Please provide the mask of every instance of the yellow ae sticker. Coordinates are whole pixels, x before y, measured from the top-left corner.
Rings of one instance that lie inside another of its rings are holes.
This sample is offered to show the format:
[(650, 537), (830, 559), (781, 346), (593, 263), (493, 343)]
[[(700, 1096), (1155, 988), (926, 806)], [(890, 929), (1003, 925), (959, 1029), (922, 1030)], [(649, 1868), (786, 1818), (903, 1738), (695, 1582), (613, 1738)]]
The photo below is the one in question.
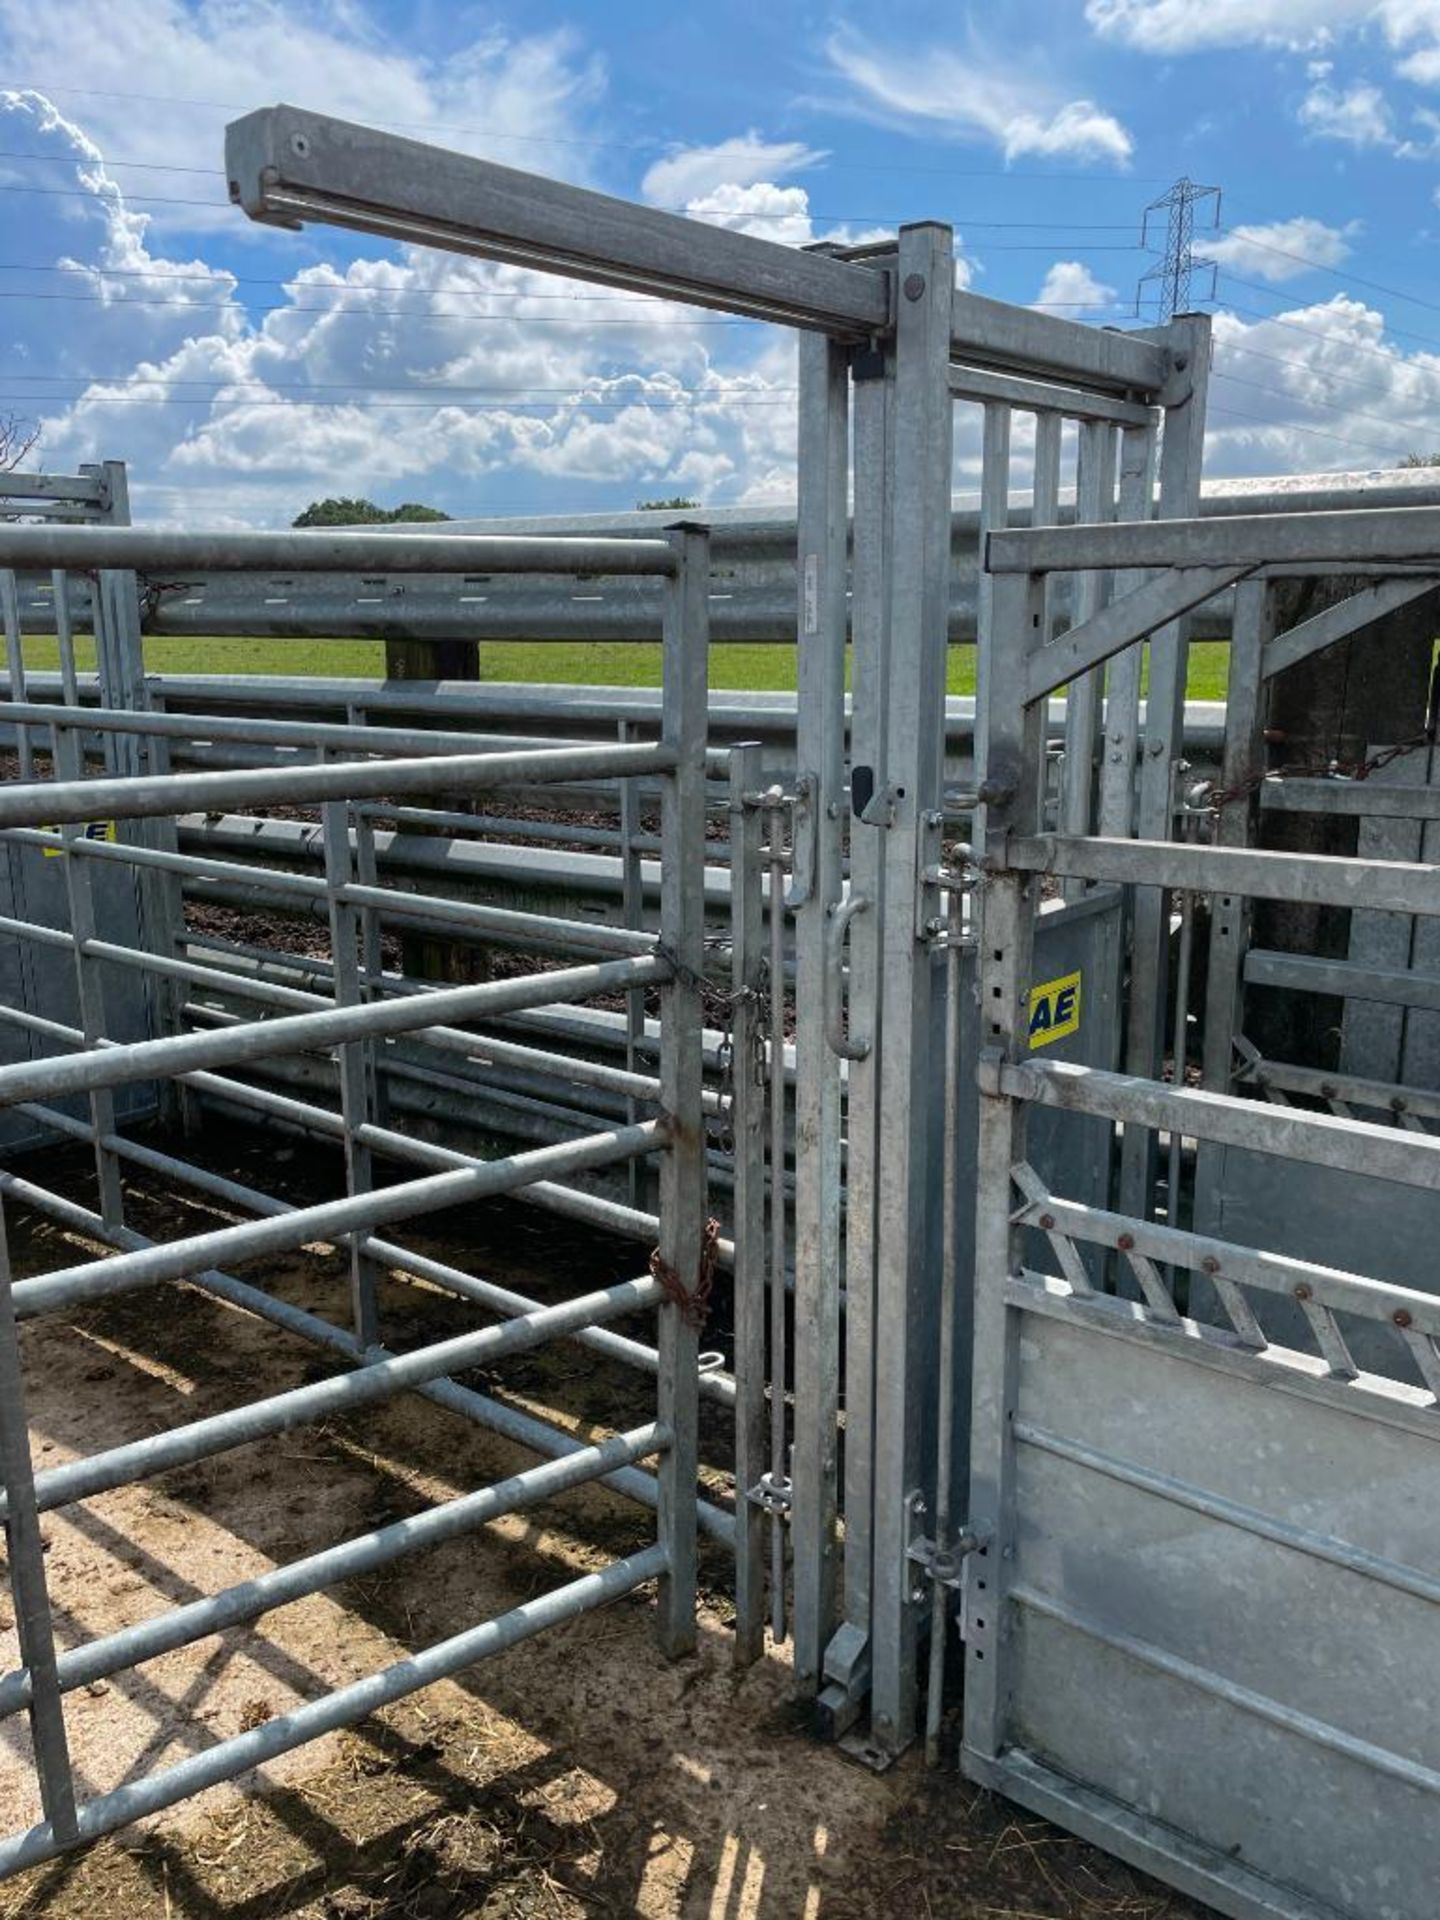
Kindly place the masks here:
[[(80, 835), (84, 840), (100, 842), (115, 842), (117, 838), (117, 823), (113, 820), (98, 820), (83, 823)], [(62, 857), (65, 850), (61, 846), (47, 846), (42, 849), (43, 857)], [(57, 826), (46, 826), (41, 830), (57, 834), (60, 830)]]
[(1033, 988), (1029, 998), (1029, 1045), (1031, 1049), (1043, 1047), (1077, 1031), (1081, 1023), (1082, 1001), (1082, 973), (1077, 971)]

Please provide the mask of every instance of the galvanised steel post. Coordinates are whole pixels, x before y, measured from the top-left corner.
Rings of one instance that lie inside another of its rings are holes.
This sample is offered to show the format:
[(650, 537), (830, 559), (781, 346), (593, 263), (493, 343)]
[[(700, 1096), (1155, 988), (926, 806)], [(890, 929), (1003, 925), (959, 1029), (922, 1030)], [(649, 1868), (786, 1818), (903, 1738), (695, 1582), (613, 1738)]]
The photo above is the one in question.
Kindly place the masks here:
[(893, 342), (856, 355), (852, 365), (854, 500), (851, 615), (852, 703), (850, 742), (849, 868), (851, 893), (870, 899), (871, 908), (850, 923), (849, 1000), (873, 1041), (865, 1057), (848, 1062), (845, 1097), (845, 1434), (843, 1495), (844, 1537), (843, 1617), (826, 1650), (820, 1709), (822, 1730), (838, 1737), (858, 1718), (868, 1689), (873, 1537), (874, 1301), (875, 1186), (880, 1120), (878, 1100), (880, 930), (885, 906), (877, 825), (861, 821), (884, 758), (884, 708), (889, 679), (887, 581), (894, 384)]
[[(1161, 519), (1194, 516), (1198, 511), (1211, 347), (1211, 321), (1205, 314), (1179, 317), (1160, 335), (1171, 362), (1171, 379), (1157, 397), (1163, 409), (1158, 512)], [(1149, 646), (1149, 673), (1136, 819), (1138, 837), (1163, 841), (1173, 834), (1176, 771), (1182, 752), (1189, 623), (1182, 617), (1153, 634)], [(1131, 974), (1125, 1057), (1128, 1073), (1157, 1078), (1166, 1046), (1169, 936), (1169, 906), (1167, 890), (1157, 885), (1135, 888), (1132, 905)], [(1133, 1127), (1123, 1135), (1120, 1184), (1121, 1210), (1147, 1218), (1153, 1209), (1156, 1144), (1152, 1135)]]
[[(322, 815), (335, 1005), (347, 1007), (362, 1005), (360, 978), (360, 928), (356, 910), (344, 902), (339, 892), (355, 879), (347, 803), (327, 800)], [(368, 1192), (374, 1184), (370, 1150), (357, 1136), (357, 1130), (374, 1120), (373, 1043), (361, 1038), (343, 1043), (337, 1051), (347, 1190), (351, 1196)], [(376, 1344), (380, 1337), (377, 1264), (366, 1250), (366, 1234), (351, 1235), (348, 1242), (353, 1329), (364, 1348)]]
[(45, 1820), (61, 1845), (73, 1840), (77, 1833), (75, 1792), (57, 1670), (55, 1645), (33, 1471), (4, 1212), (0, 1202), (0, 1476), (6, 1495), (4, 1530), (19, 1650), (30, 1685), (30, 1718), (38, 1780)]
[[(824, 1652), (835, 1623), (837, 1582), (840, 1218), (840, 1063), (827, 1044), (823, 1012), (828, 920), (841, 897), (840, 833), (844, 791), (843, 761), (849, 369), (846, 349), (821, 335), (799, 340), (799, 526), (797, 790), (792, 897), (796, 902), (796, 1032), (793, 1375), (794, 1397), (791, 1517), (794, 1685), (800, 1698), (813, 1697), (821, 1685)], [(776, 1378), (772, 1390), (784, 1394), (784, 1378)]]
[[(1130, 647), (1112, 658), (1108, 667), (1103, 744), (1099, 781), (1098, 832), (1109, 837), (1128, 837), (1133, 829), (1135, 802), (1135, 775), (1143, 653), (1139, 647)], [(1118, 492), (1118, 518), (1123, 521), (1144, 521), (1153, 517), (1158, 415), (1147, 426), (1121, 429)], [(1113, 578), (1111, 592), (1116, 598), (1141, 582), (1138, 576), (1119, 573)]]
[(876, 1179), (876, 1427), (871, 1740), (885, 1752), (898, 1752), (914, 1736), (917, 1640), (924, 1589), (918, 1601), (909, 1550), (920, 1478), (922, 1350), (930, 1358), (940, 1248), (930, 1242), (939, 1209), (932, 1204), (937, 1075), (948, 1063), (936, 1061), (929, 927), (937, 895), (922, 877), (939, 848), (953, 420), (948, 381), (954, 286), (953, 235), (948, 227), (927, 223), (901, 229), (888, 587), (890, 654), (882, 784), (889, 824), (880, 828), (884, 907), (880, 960), (879, 1160)]
[(764, 749), (753, 743), (732, 750), (730, 787), (732, 1056), (729, 1127), (734, 1161), (734, 1329), (736, 1540), (735, 1563), (735, 1657), (738, 1665), (752, 1664), (763, 1653), (768, 1516), (756, 1497), (766, 1468), (767, 1420), (765, 1369), (767, 1286), (765, 1218), (765, 1036), (761, 990), (765, 955), (762, 850), (764, 815), (759, 801)]
[(670, 976), (661, 986), (661, 1102), (669, 1133), (659, 1172), (660, 1231), (656, 1267), (694, 1307), (667, 1293), (658, 1311), (659, 1384), (656, 1410), (672, 1441), (659, 1466), (658, 1539), (667, 1559), (658, 1597), (658, 1632), (661, 1649), (672, 1658), (694, 1649), (696, 1633), (699, 1324), (705, 1310), (702, 1290), (706, 1234), (706, 1159), (702, 1053), (704, 941), (705, 746), (707, 733), (709, 568), (707, 535), (700, 527), (680, 526), (668, 536), (676, 567), (668, 588), (663, 655), (663, 741), (674, 761), (662, 784), (661, 944), (670, 961)]
[(987, 1760), (998, 1755), (1006, 1734), (1005, 1654), (1010, 1624), (1003, 1591), (1014, 1519), (1014, 1440), (1011, 1428), (1018, 1365), (1019, 1319), (1006, 1305), (1006, 1285), (1020, 1258), (1020, 1231), (1012, 1226), (1012, 1168), (1024, 1157), (1026, 1104), (999, 1091), (998, 1067), (1028, 1060), (1035, 879), (1008, 866), (1006, 847), (1010, 832), (1034, 832), (1039, 823), (1038, 769), (1044, 748), (1040, 706), (1023, 704), (1025, 658), (1044, 611), (1043, 585), (1039, 577), (1016, 574), (993, 580), (994, 639), (987, 707), (981, 721), (986, 736), (987, 800), (977, 818), (977, 844), (989, 869), (977, 897), (980, 1085), (976, 1204), (969, 1528), (979, 1541), (967, 1578), (963, 1625), (965, 1644), (964, 1745)]

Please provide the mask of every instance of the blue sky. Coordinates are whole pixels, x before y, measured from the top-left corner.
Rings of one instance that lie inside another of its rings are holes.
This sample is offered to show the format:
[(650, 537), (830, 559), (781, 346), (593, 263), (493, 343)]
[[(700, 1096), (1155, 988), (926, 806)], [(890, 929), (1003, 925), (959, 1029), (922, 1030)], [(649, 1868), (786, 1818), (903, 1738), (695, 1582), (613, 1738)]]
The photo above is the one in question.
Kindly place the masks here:
[[(1101, 324), (1133, 323), (1142, 209), (1182, 174), (1224, 189), (1220, 225), (1196, 242), (1214, 261), (1217, 354), (1208, 465), (1213, 475), (1379, 468), (1440, 443), (1440, 0), (1019, 0), (861, 9), (736, 0), (725, 6), (319, 1), (302, 9), (248, 0), (109, 0), (86, 30), (74, 8), (0, 1), (0, 409), (41, 420), (47, 467), (110, 456), (129, 460), (137, 515), (182, 523), (284, 524), (311, 498), (331, 491), (428, 500), (459, 514), (595, 511), (682, 491), (712, 505), (779, 503), (794, 494), (794, 341), (784, 333), (480, 263), (398, 249), (317, 227), (292, 236), (251, 226), (223, 202), (223, 126), (238, 113), (283, 98), (785, 241), (866, 237), (919, 217), (953, 222), (970, 287)], [(961, 428), (956, 487), (973, 477), (974, 434)]]

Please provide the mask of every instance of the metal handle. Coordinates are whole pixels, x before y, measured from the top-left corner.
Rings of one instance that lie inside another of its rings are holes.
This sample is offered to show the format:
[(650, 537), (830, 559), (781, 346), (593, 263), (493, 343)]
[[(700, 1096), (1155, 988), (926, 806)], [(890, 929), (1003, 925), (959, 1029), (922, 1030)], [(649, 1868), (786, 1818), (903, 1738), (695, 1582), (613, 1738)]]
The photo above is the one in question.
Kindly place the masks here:
[(869, 910), (872, 902), (866, 895), (852, 893), (845, 901), (832, 908), (826, 935), (824, 982), (824, 1014), (826, 1038), (831, 1050), (843, 1060), (864, 1060), (871, 1051), (871, 1038), (857, 1038), (846, 1033), (841, 990), (844, 946), (850, 922), (857, 914)]
[(792, 823), (791, 879), (784, 896), (785, 908), (794, 911), (807, 904), (814, 895), (818, 847), (815, 813), (819, 782), (813, 772), (800, 772), (796, 779)]

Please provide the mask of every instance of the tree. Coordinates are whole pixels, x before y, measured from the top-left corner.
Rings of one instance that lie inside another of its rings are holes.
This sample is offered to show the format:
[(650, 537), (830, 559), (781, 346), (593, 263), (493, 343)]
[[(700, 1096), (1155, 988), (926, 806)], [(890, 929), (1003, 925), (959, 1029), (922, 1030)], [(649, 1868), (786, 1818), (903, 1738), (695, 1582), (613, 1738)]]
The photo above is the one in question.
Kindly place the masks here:
[(1401, 467), (1406, 469), (1423, 468), (1431, 468), (1440, 466), (1440, 453), (1424, 454), (1413, 452), (1404, 457), (1399, 463)]
[(384, 509), (367, 499), (355, 497), (329, 497), (311, 503), (292, 523), (295, 528), (328, 527), (347, 527), (383, 524), (444, 522), (452, 517), (439, 509), (420, 503), (408, 502), (392, 509)]
[(636, 503), (636, 511), (680, 511), (700, 508), (701, 503), (698, 499), (680, 496), (666, 498), (646, 499)]
[(0, 471), (8, 472), (17, 469), (38, 443), (41, 431), (40, 422), (12, 413), (0, 414)]

